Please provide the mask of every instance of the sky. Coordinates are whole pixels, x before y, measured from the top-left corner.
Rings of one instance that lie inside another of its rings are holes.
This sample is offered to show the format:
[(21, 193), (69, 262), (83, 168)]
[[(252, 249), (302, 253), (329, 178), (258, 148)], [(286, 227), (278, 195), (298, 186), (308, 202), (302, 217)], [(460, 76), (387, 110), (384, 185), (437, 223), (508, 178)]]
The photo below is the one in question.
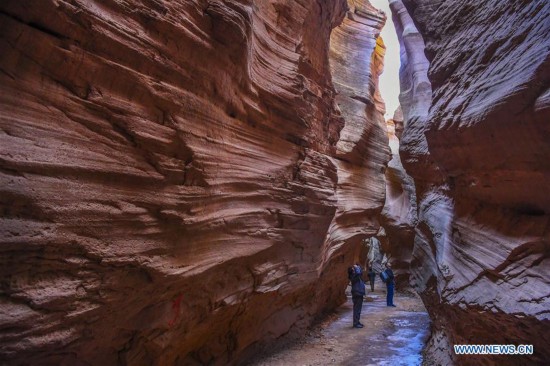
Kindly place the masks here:
[(375, 7), (384, 11), (387, 17), (386, 23), (381, 33), (384, 42), (386, 47), (386, 53), (384, 63), (384, 70), (379, 81), (379, 86), (381, 93), (386, 105), (386, 119), (392, 118), (395, 111), (399, 104), (398, 96), (399, 94), (399, 76), (400, 58), (399, 45), (389, 6), (389, 0), (370, 0), (370, 3)]

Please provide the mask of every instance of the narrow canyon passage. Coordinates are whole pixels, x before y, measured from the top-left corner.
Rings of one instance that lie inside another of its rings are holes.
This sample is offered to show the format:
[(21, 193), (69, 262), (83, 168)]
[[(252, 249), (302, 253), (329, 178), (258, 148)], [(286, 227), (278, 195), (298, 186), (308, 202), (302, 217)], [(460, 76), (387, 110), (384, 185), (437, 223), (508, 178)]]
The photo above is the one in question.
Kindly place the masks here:
[[(348, 321), (347, 270), (352, 263), (390, 262), (395, 270), (397, 289), (416, 291), (430, 317), (430, 331), (423, 354), (428, 365), (549, 365), (550, 355), (550, 131), (550, 0), (388, 0), (390, 11), (383, 13), (368, 0), (1, 0), (0, 5), (0, 361), (4, 365), (242, 365), (284, 339), (300, 337), (321, 316), (337, 310), (342, 316), (318, 331), (324, 342), (354, 334), (343, 326)], [(415, 299), (401, 298), (403, 306), (386, 313), (375, 300), (365, 304), (365, 320), (370, 312), (389, 333), (383, 339), (375, 326), (361, 330), (378, 354), (360, 344), (327, 350), (323, 343), (309, 343), (314, 350), (336, 353), (343, 364), (364, 357), (375, 364), (418, 355), (418, 339), (403, 345), (409, 327), (423, 334), (426, 324)], [(399, 43), (399, 108), (388, 111), (379, 86), (388, 51), (380, 32), (391, 16)], [(529, 345), (532, 353), (457, 355), (454, 345)], [(383, 348), (382, 339), (395, 343)]]

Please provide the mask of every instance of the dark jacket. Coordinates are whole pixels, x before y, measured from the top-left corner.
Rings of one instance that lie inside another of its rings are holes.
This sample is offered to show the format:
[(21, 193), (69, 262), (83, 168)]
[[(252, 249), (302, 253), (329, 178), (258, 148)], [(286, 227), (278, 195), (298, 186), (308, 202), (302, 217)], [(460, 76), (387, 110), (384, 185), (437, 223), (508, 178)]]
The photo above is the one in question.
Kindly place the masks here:
[(352, 296), (364, 296), (366, 292), (365, 289), (365, 284), (362, 277), (363, 272), (362, 271), (360, 267), (353, 267), (355, 270), (350, 273), (349, 278), (351, 282), (352, 286), (351, 287)]
[(388, 280), (386, 281), (386, 285), (395, 284), (394, 276), (393, 271), (389, 268), (388, 267), (385, 271), (388, 276)]

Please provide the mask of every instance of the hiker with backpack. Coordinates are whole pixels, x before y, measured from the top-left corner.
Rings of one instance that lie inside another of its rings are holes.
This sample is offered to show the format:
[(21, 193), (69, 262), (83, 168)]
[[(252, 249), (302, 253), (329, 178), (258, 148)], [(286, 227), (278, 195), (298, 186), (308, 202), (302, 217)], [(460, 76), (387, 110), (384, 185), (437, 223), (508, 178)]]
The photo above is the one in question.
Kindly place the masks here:
[(380, 276), (382, 280), (386, 285), (387, 289), (387, 306), (395, 307), (397, 306), (393, 304), (394, 286), (395, 284), (393, 271), (391, 269), (391, 265), (388, 261), (386, 264), (386, 269), (380, 273)]
[(364, 326), (360, 321), (360, 317), (362, 308), (363, 298), (365, 294), (365, 285), (364, 281), (362, 277), (363, 272), (361, 267), (358, 263), (353, 266), (348, 268), (348, 277), (351, 282), (351, 289), (353, 305), (353, 328), (363, 328)]

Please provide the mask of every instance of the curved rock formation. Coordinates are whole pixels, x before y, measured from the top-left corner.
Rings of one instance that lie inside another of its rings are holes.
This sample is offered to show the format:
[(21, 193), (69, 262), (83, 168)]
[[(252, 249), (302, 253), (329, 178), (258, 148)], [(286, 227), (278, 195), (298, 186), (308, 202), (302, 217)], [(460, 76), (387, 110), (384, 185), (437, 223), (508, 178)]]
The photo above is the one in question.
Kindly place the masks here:
[(13, 1), (0, 2), (0, 234), (0, 356), (6, 363), (91, 364), (225, 364), (241, 360), (279, 336), (301, 330), (319, 313), (344, 301), (345, 269), (358, 255), (362, 239), (378, 231), (377, 218), (384, 200), (384, 168), (389, 156), (381, 104), (376, 98), (376, 79), (382, 64), (382, 46), (376, 47), (376, 36), (385, 19), (365, 1), (290, 1), (237, 0), (149, 1)]
[[(338, 203), (337, 213), (330, 226), (324, 252), (331, 255), (345, 243), (349, 246), (351, 242), (357, 249), (356, 255), (360, 256), (362, 239), (377, 233), (379, 227), (378, 216), (382, 208), (385, 192), (384, 171), (389, 158), (388, 141), (384, 119), (385, 108), (378, 89), (378, 78), (383, 69), (383, 58), (385, 49), (379, 33), (385, 21), (385, 15), (373, 7), (366, 1), (349, 1), (349, 10), (341, 25), (333, 30), (330, 40), (330, 62), (334, 86), (336, 90), (335, 107), (344, 123), (336, 149), (338, 173), (338, 188), (336, 192)], [(337, 271), (334, 276), (339, 276)]]
[[(405, 127), (401, 144), (401, 156), (408, 173), (414, 178), (417, 190), (418, 214), (412, 271), (414, 284), (421, 294), (434, 321), (434, 330), (428, 351), (433, 363), (444, 364), (477, 365), (484, 364), (515, 365), (519, 363), (546, 364), (550, 358), (550, 332), (550, 263), (548, 254), (550, 246), (550, 202), (544, 188), (550, 184), (549, 104), (550, 76), (549, 22), (550, 4), (546, 1), (462, 1), (392, 0), (391, 4), (402, 42), (403, 69), (401, 98), (405, 120)], [(534, 344), (534, 354), (530, 356), (456, 356), (452, 351), (453, 344)]]
[(383, 210), (380, 217), (380, 222), (384, 229), (387, 240), (386, 252), (392, 259), (392, 267), (396, 277), (397, 288), (408, 287), (410, 270), (417, 218), (416, 194), (414, 181), (406, 172), (402, 165), (399, 153), (399, 136), (403, 127), (403, 115), (399, 107), (394, 114), (394, 118), (387, 121), (389, 144), (392, 153), (392, 157), (385, 172), (386, 182), (386, 198)]

